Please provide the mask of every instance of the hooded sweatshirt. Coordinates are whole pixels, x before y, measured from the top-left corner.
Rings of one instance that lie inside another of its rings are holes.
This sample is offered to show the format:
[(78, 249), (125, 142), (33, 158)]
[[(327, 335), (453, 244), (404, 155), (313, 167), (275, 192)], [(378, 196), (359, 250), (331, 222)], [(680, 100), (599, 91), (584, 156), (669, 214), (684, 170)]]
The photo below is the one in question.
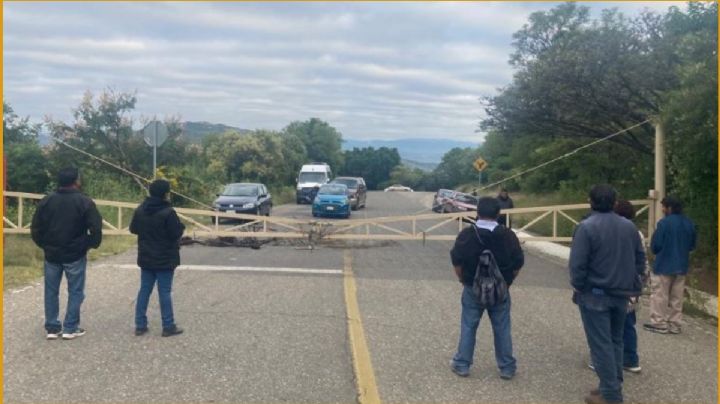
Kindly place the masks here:
[(166, 200), (156, 197), (148, 197), (135, 211), (130, 227), (131, 233), (138, 235), (138, 256), (137, 263), (140, 268), (151, 270), (173, 270), (180, 264), (179, 243), (185, 228), (179, 219), (175, 211)]

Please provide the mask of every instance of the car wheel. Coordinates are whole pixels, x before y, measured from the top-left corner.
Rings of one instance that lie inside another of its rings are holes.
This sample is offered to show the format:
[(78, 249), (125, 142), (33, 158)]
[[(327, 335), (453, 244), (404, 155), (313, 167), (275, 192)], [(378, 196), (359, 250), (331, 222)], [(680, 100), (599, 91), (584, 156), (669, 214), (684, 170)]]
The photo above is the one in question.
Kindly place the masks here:
[(300, 205), (301, 203), (302, 205), (302, 200), (298, 198), (296, 198), (296, 204)]

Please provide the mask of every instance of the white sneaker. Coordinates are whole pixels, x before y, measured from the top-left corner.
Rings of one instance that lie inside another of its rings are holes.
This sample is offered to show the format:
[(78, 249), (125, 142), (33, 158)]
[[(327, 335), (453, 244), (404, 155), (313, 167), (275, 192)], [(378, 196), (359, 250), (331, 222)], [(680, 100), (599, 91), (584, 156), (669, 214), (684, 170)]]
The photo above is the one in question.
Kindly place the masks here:
[(633, 373), (640, 373), (642, 369), (641, 366), (637, 365), (639, 366), (625, 366), (622, 368), (626, 371)]
[(78, 328), (75, 332), (69, 333), (63, 333), (61, 337), (65, 340), (71, 340), (81, 336), (85, 335), (86, 331), (82, 328)]
[(59, 331), (57, 332), (48, 332), (46, 336), (46, 339), (49, 340), (56, 340), (61, 337), (61, 332)]

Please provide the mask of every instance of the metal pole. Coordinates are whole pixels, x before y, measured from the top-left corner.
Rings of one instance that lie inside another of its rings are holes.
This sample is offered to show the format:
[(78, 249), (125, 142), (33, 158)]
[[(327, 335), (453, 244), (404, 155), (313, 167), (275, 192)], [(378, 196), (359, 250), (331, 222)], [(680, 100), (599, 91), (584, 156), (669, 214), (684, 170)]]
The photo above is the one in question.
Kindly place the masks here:
[(153, 152), (153, 179), (156, 179), (157, 167), (157, 154), (158, 132), (158, 123), (157, 121), (154, 123), (155, 127), (154, 133)]
[(666, 191), (665, 158), (665, 135), (663, 126), (659, 119), (655, 126), (655, 224), (662, 218), (660, 213), (662, 208), (661, 201), (665, 197)]

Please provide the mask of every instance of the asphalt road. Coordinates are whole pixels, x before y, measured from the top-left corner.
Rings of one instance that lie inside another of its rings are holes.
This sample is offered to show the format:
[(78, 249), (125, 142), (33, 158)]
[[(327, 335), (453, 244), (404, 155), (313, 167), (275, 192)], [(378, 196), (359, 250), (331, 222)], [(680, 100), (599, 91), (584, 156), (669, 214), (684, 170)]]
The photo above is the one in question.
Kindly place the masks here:
[[(458, 340), (460, 286), (451, 272), (448, 260), (449, 242), (331, 243), (311, 250), (281, 242), (264, 245), (261, 249), (190, 246), (182, 249), (183, 264), (192, 266), (177, 272), (174, 290), (176, 320), (187, 332), (174, 338), (160, 338), (159, 311), (154, 296), (149, 312), (151, 335), (133, 336), (133, 310), (139, 279), (133, 251), (94, 264), (89, 270), (82, 322), (88, 335), (73, 341), (44, 341), (41, 285), (4, 293), (4, 398), (5, 402), (86, 403), (99, 402), (132, 403), (246, 402), (357, 403), (359, 382), (368, 380), (367, 374), (356, 374), (352, 364), (356, 345), (349, 342), (343, 271), (351, 259), (362, 328), (368, 349), (373, 382), (383, 403), (443, 403), (447, 402), (566, 403), (580, 402), (587, 391), (596, 386), (596, 377), (587, 367), (588, 353), (577, 309), (571, 302), (565, 267), (530, 251), (518, 281), (513, 286), (513, 339), (519, 374), (511, 381), (501, 381), (495, 367), (489, 323), (482, 319), (475, 361), (470, 378), (460, 379), (447, 369)], [(658, 335), (639, 330), (642, 374), (625, 376), (625, 402), (662, 403), (717, 403), (717, 328), (703, 320), (688, 318), (683, 335)], [(429, 208), (429, 194), (369, 194), (367, 208), (352, 213), (354, 218), (412, 214)], [(311, 218), (309, 205), (276, 206), (272, 214), (298, 218)], [(639, 324), (648, 316), (646, 307), (640, 313)]]

